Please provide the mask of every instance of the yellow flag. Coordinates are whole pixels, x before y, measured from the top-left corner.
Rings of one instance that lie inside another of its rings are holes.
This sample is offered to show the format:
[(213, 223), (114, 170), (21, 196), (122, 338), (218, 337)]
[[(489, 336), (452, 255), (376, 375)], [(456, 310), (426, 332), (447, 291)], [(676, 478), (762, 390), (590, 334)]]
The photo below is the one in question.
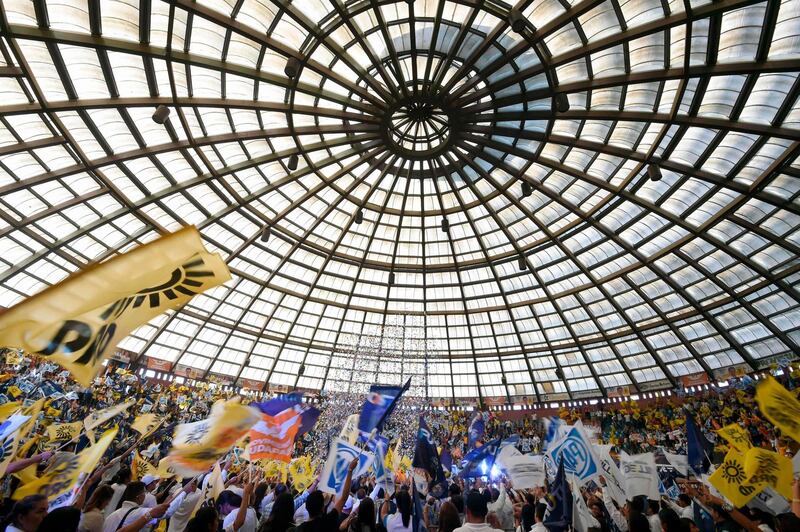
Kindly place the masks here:
[(16, 454), (16, 458), (25, 458), (27, 455), (31, 447), (35, 444), (41, 439), (41, 435), (35, 435), (28, 439), (26, 443), (21, 446), (18, 450)]
[(146, 475), (157, 475), (156, 468), (149, 462), (140, 456), (139, 452), (135, 451), (131, 466), (132, 477), (136, 480), (141, 480)]
[(314, 475), (310, 458), (309, 456), (302, 456), (291, 461), (289, 465), (289, 472), (291, 475), (293, 485), (295, 489), (301, 492), (310, 486), (313, 481)]
[(159, 462), (157, 466), (155, 474), (160, 478), (164, 479), (168, 479), (175, 476), (178, 481), (182, 481), (182, 477), (177, 475), (175, 470), (172, 466), (167, 458), (162, 458)]
[(219, 463), (216, 463), (214, 466), (207, 482), (202, 490), (200, 498), (199, 498), (191, 515), (193, 516), (202, 506), (207, 501), (215, 501), (219, 495), (225, 488)]
[(19, 434), (19, 439), (24, 439), (30, 432), (36, 424), (43, 407), (45, 399), (41, 398), (27, 408), (23, 409), (22, 414), (31, 417), (20, 429)]
[(47, 471), (39, 478), (18, 488), (13, 494), (12, 499), (18, 500), (26, 496), (39, 493), (48, 497), (52, 501), (69, 493), (82, 473), (89, 473), (94, 469), (117, 434), (119, 428), (115, 427), (103, 434), (96, 444), (86, 449), (78, 455), (72, 455)]
[(186, 303), (194, 296), (229, 280), (230, 272), (220, 255), (206, 253), (198, 231), (193, 227), (188, 227), (101, 263), (89, 267), (0, 314), (0, 345), (17, 347), (32, 353), (38, 353), (65, 367), (81, 385), (88, 386), (99, 371), (106, 356), (131, 331), (167, 310), (176, 308)]
[(27, 484), (36, 481), (38, 478), (36, 474), (37, 464), (31, 464), (31, 465), (21, 470), (14, 472), (13, 476), (17, 477), (21, 482), (23, 484)]
[(102, 410), (94, 411), (84, 419), (83, 424), (87, 434), (87, 436), (91, 442), (94, 442), (94, 436), (93, 429), (111, 419), (115, 416), (125, 411), (132, 406), (135, 402), (134, 400), (130, 400), (124, 403), (112, 406)]
[(4, 404), (0, 405), (0, 422), (4, 421), (14, 413), (20, 409), (20, 402), (9, 402)]
[(736, 507), (742, 507), (752, 498), (760, 492), (764, 486), (757, 486), (750, 483), (745, 468), (744, 456), (735, 449), (731, 449), (726, 455), (724, 461), (708, 479), (713, 486)]
[(403, 456), (400, 462), (400, 468), (407, 471), (411, 470), (412, 464), (412, 462), (410, 458), (406, 456)]
[(792, 499), (792, 490), (791, 486), (793, 474), (792, 460), (775, 452), (756, 447), (752, 447), (745, 456), (745, 470), (750, 484), (754, 485), (769, 486), (788, 499)]
[(23, 395), (23, 393), (21, 389), (14, 385), (7, 387), (6, 393), (15, 399)]
[(131, 428), (144, 436), (149, 434), (153, 431), (157, 429), (161, 422), (161, 419), (156, 414), (146, 413), (136, 417), (131, 427)]
[(76, 439), (81, 433), (83, 423), (79, 421), (77, 422), (69, 423), (53, 424), (48, 427), (47, 437), (49, 442), (67, 442)]
[(752, 446), (747, 431), (736, 423), (732, 423), (716, 431), (721, 436), (734, 448), (741, 453), (746, 453)]
[(178, 473), (187, 476), (203, 473), (213, 464), (224, 456), (231, 448), (261, 417), (259, 411), (252, 407), (241, 405), (237, 399), (226, 401), (218, 401), (213, 405), (210, 417), (205, 421), (177, 426), (169, 456), (170, 462)]
[(773, 378), (769, 376), (758, 384), (756, 391), (756, 398), (759, 407), (764, 416), (784, 433), (800, 443), (800, 402), (788, 391)]

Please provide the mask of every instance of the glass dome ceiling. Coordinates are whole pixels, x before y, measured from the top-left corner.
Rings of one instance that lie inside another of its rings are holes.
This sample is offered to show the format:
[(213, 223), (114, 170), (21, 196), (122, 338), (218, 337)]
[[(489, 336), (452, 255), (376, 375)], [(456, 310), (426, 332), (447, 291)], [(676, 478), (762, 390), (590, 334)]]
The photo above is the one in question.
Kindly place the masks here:
[[(234, 279), (134, 332), (120, 347), (164, 361), (169, 370), (313, 389), (361, 390), (374, 381), (399, 382), (413, 376), (413, 393), (440, 399), (601, 397), (627, 385), (631, 393), (676, 386), (684, 376), (736, 367), (754, 369), (798, 352), (800, 317), (798, 310), (800, 151), (800, 1), (522, 0), (513, 6), (500, 1), (272, 0), (4, 0), (0, 36), (0, 305), (9, 306), (79, 269), (187, 224), (198, 226), (208, 247), (226, 256)], [(160, 104), (171, 110), (163, 126), (150, 118)]]

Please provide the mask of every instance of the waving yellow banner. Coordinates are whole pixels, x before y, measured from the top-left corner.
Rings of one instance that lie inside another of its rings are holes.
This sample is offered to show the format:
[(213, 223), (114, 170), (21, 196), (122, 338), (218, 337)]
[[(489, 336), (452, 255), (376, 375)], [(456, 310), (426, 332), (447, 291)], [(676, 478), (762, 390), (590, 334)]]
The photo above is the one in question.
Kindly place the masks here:
[(734, 423), (717, 430), (717, 433), (725, 439), (730, 445), (741, 453), (746, 453), (752, 446), (747, 431), (736, 423)]
[(106, 356), (129, 332), (165, 311), (183, 305), (194, 296), (229, 280), (231, 275), (220, 255), (207, 253), (197, 230), (190, 226), (102, 263), (91, 266), (0, 314), (0, 345), (17, 347), (46, 357), (68, 369), (79, 383), (88, 387), (100, 369)]
[(713, 486), (736, 507), (742, 507), (763, 489), (764, 485), (758, 486), (754, 485), (749, 482), (745, 466), (744, 456), (735, 449), (731, 449), (727, 454), (723, 462), (708, 479)]
[(772, 377), (769, 376), (758, 384), (756, 391), (756, 398), (759, 407), (764, 416), (784, 433), (800, 443), (800, 401)]

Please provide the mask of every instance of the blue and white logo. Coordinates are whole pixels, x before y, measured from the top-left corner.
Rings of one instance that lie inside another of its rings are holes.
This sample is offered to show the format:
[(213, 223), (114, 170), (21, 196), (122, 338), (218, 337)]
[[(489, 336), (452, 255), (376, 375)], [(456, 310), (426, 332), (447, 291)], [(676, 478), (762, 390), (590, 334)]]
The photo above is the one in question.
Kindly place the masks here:
[(582, 432), (576, 427), (572, 427), (565, 437), (548, 450), (548, 454), (555, 464), (558, 464), (559, 460), (564, 460), (565, 471), (572, 473), (580, 480), (586, 480), (598, 474), (598, 468), (590, 447), (590, 443), (584, 438)]

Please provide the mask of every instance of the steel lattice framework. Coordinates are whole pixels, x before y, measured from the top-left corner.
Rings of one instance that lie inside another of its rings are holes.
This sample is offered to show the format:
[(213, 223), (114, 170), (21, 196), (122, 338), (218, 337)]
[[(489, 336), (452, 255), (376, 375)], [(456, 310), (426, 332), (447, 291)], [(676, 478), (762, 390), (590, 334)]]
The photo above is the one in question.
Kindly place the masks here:
[[(223, 254), (234, 280), (137, 330), (121, 347), (210, 374), (313, 389), (361, 389), (376, 379), (394, 383), (413, 376), (414, 393), (443, 398), (602, 396), (623, 385), (633, 392), (674, 386), (685, 375), (737, 367), (755, 369), (798, 352), (800, 317), (798, 307), (800, 194), (800, 1), (523, 0), (514, 5), (492, 0), (294, 0), (3, 0), (0, 35), (0, 305), (8, 306), (83, 267), (190, 223), (198, 226), (209, 248)], [(150, 119), (158, 105), (171, 110), (164, 125)]]

